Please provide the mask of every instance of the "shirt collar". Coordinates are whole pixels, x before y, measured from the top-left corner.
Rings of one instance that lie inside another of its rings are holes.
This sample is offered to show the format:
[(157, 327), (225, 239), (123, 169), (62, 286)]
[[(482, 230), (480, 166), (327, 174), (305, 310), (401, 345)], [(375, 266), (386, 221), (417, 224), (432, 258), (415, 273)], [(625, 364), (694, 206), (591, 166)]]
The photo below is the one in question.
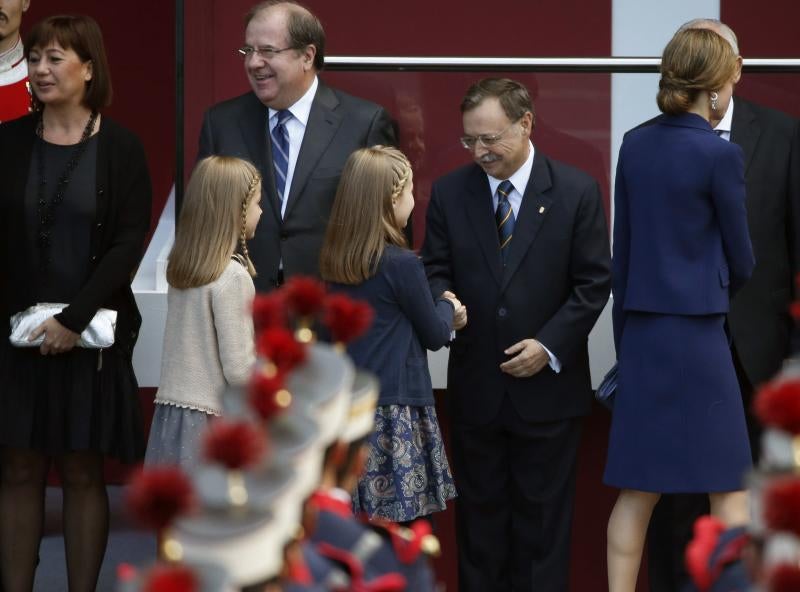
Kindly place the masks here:
[[(315, 76), (311, 85), (304, 95), (288, 108), (294, 118), (305, 126), (307, 125), (310, 114), (311, 107), (318, 87), (318, 78)], [(271, 120), (277, 116), (278, 111), (269, 107), (269, 119)]]
[(734, 100), (732, 96), (725, 114), (722, 119), (717, 125), (714, 129), (719, 130), (730, 133), (732, 128), (732, 119), (734, 107)]
[(10, 70), (18, 64), (24, 59), (24, 52), (22, 43), (20, 38), (18, 38), (16, 43), (7, 51), (0, 53), (0, 72), (4, 72)]
[[(528, 183), (531, 175), (535, 150), (531, 141), (529, 139), (529, 153), (527, 159), (519, 169), (508, 178), (514, 188), (520, 195), (524, 195)], [(487, 174), (492, 196), (494, 196), (499, 185), (504, 179), (499, 179)]]

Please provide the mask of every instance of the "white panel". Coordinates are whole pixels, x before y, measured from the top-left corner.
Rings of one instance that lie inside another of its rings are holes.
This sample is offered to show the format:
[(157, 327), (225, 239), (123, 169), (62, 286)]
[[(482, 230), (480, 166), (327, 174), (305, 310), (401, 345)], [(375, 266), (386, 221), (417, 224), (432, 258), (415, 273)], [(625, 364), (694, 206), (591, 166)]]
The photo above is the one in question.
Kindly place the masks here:
[[(641, 57), (660, 56), (665, 45), (682, 24), (695, 18), (720, 18), (720, 0), (672, 0), (668, 3), (661, 0), (612, 0), (612, 56), (617, 57)], [(612, 160), (612, 190), (618, 152), (625, 132), (659, 113), (655, 101), (659, 76), (655, 74), (612, 74), (611, 148)]]
[(163, 336), (166, 318), (167, 302), (167, 285), (165, 276), (166, 260), (174, 238), (174, 186), (159, 219), (158, 224), (132, 284), (137, 304), (143, 319), (138, 339), (133, 356), (133, 366), (140, 387), (157, 387), (160, 377)]

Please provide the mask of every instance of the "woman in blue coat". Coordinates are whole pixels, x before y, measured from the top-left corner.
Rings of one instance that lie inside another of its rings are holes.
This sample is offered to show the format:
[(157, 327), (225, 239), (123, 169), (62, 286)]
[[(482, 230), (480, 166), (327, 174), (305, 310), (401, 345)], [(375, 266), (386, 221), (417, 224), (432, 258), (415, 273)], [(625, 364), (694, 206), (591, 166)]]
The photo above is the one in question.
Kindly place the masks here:
[(743, 158), (741, 148), (718, 137), (708, 123), (713, 111), (724, 112), (730, 99), (738, 61), (728, 42), (712, 31), (691, 29), (677, 33), (664, 50), (657, 101), (662, 114), (653, 124), (628, 132), (621, 147), (616, 175), (613, 274), (613, 322), (619, 367), (618, 382), (604, 482), (621, 490), (608, 524), (609, 592), (634, 592), (648, 521), (661, 493), (709, 493), (712, 512), (731, 526), (747, 521), (747, 498), (742, 489), (742, 476), (752, 466), (743, 408), (724, 325), (731, 295), (749, 278), (754, 262), (746, 221)]

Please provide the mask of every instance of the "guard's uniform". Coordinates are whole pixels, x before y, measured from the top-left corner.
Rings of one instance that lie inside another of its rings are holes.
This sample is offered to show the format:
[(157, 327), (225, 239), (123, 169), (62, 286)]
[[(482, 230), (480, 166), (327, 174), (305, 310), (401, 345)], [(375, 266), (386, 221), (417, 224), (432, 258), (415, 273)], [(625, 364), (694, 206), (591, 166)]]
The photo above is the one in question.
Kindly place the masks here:
[(23, 55), (22, 45), (20, 41), (16, 47), (9, 51), (0, 63), (0, 123), (20, 117), (30, 112), (32, 105), (32, 97), (28, 77), (28, 67)]

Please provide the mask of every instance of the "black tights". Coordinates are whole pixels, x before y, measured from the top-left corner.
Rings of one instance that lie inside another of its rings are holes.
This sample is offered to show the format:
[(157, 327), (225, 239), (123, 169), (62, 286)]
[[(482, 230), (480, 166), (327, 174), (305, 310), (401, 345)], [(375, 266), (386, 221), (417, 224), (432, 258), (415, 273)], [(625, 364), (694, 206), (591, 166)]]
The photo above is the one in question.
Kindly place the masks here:
[[(39, 452), (9, 448), (2, 450), (2, 462), (0, 466), (0, 563), (4, 592), (28, 592), (32, 590), (43, 526), (46, 477), (52, 460)], [(62, 510), (69, 592), (91, 592), (95, 590), (107, 543), (109, 514), (108, 499), (103, 476), (103, 457), (97, 452), (73, 452), (53, 459), (63, 487), (63, 506)]]

